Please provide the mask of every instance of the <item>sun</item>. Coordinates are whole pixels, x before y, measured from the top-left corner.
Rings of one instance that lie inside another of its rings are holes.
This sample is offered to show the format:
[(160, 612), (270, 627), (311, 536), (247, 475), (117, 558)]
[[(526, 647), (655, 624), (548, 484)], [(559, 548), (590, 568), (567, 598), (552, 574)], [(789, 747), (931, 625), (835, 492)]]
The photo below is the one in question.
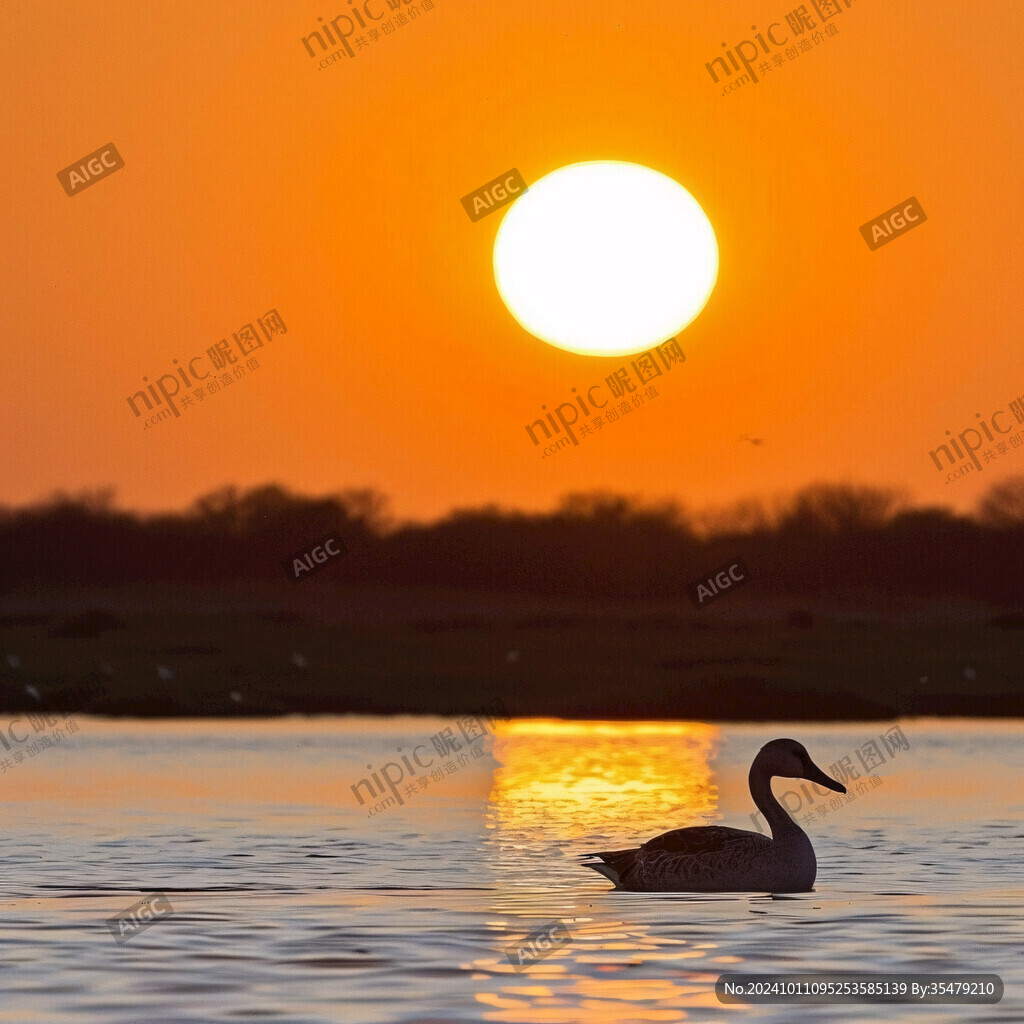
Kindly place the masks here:
[(678, 182), (648, 167), (628, 162), (597, 161), (567, 165), (541, 178), (509, 207), (498, 230), (494, 247), (494, 274), (499, 293), (512, 315), (528, 332), (555, 346), (575, 353), (613, 356), (642, 351), (679, 333), (702, 311), (714, 287), (718, 271), (718, 245), (712, 225), (698, 202)]

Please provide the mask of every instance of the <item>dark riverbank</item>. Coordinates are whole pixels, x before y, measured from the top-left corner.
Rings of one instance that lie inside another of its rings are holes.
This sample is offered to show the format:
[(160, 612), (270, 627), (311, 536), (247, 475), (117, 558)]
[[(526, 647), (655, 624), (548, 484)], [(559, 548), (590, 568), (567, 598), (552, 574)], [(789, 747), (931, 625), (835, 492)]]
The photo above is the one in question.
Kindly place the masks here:
[(346, 713), (435, 713), (445, 715), (477, 709), (498, 698), (516, 716), (720, 720), (853, 720), (915, 715), (994, 717), (1024, 715), (1024, 623), (1020, 616), (979, 609), (893, 615), (761, 605), (753, 586), (700, 613), (678, 603), (544, 601), (513, 595), (433, 590), (325, 587), (271, 590), (261, 595), (167, 587), (9, 594), (0, 608), (0, 707), (12, 713), (33, 711), (62, 691), (63, 710), (140, 717)]

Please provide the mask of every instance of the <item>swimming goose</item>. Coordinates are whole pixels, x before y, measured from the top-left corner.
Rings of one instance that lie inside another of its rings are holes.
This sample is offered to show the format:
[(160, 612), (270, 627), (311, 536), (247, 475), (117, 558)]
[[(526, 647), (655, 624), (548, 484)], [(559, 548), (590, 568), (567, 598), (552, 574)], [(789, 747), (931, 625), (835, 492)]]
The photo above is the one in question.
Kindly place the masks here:
[(720, 826), (690, 827), (670, 831), (646, 842), (640, 848), (586, 855), (600, 859), (586, 864), (612, 881), (617, 889), (636, 892), (806, 892), (812, 889), (816, 874), (816, 860), (810, 840), (773, 795), (770, 780), (774, 777), (803, 778), (843, 794), (847, 789), (824, 773), (810, 758), (803, 745), (791, 739), (775, 739), (761, 748), (751, 766), (748, 779), (751, 797), (771, 828), (772, 839), (759, 833)]

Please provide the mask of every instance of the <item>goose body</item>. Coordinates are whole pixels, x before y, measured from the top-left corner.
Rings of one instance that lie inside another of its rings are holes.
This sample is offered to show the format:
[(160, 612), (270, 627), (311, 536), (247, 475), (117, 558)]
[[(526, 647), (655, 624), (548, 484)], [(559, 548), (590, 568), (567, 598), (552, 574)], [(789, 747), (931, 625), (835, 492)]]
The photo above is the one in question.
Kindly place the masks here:
[(636, 848), (589, 855), (598, 859), (585, 864), (611, 880), (619, 890), (639, 892), (806, 892), (812, 890), (816, 875), (816, 858), (809, 838), (771, 793), (772, 777), (803, 778), (844, 794), (846, 789), (816, 766), (802, 745), (791, 739), (776, 739), (765, 745), (754, 759), (748, 778), (751, 796), (773, 832), (771, 838), (759, 833), (720, 826), (689, 827), (666, 832)]

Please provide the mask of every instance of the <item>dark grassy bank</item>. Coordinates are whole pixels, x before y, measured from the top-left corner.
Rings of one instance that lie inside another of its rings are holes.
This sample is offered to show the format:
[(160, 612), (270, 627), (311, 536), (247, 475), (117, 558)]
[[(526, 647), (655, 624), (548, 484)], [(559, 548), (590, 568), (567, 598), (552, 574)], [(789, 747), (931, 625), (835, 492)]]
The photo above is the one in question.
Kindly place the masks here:
[(264, 594), (144, 588), (8, 595), (0, 612), (0, 706), (10, 713), (34, 710), (60, 690), (66, 709), (113, 715), (159, 716), (270, 715), (286, 713), (436, 713), (446, 715), (477, 709), (498, 697), (513, 715), (540, 716), (738, 720), (825, 720), (888, 719), (898, 715), (1014, 716), (1024, 715), (1024, 618), (1013, 614), (971, 614), (892, 621), (875, 614), (855, 616), (794, 607), (781, 611), (760, 606), (753, 587), (700, 614), (675, 603), (541, 601), (516, 595), (432, 590), (320, 586)]

